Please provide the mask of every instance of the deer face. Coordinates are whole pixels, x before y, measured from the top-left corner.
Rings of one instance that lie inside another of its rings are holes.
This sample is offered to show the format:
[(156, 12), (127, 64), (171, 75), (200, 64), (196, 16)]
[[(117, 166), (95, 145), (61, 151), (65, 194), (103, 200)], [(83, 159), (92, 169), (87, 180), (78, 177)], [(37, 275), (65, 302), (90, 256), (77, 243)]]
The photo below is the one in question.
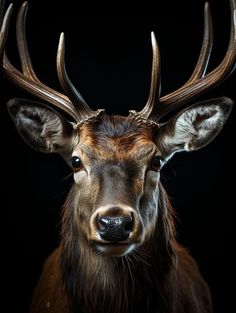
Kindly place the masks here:
[[(56, 91), (43, 84), (37, 77), (32, 66), (26, 41), (25, 24), (28, 2), (24, 2), (19, 11), (17, 19), (17, 31), (16, 35), (23, 74), (18, 71), (11, 63), (4, 52), (12, 9), (12, 4), (3, 15), (3, 1), (0, 0), (0, 17), (4, 17), (1, 22), (0, 58), (3, 73), (17, 85), (50, 104), (52, 108), (48, 108), (43, 104), (20, 99), (11, 100), (8, 104), (9, 111), (18, 130), (28, 144), (39, 151), (60, 153), (74, 170), (75, 185), (72, 200), (76, 226), (81, 236), (103, 253), (110, 255), (124, 255), (147, 240), (152, 234), (158, 218), (158, 185), (161, 166), (175, 153), (181, 151), (191, 151), (202, 147), (209, 143), (221, 130), (231, 110), (232, 102), (229, 98), (220, 98), (198, 103), (182, 111), (165, 123), (161, 124), (156, 123), (169, 112), (182, 106), (221, 82), (235, 69), (236, 47), (236, 25), (235, 20), (236, 0), (230, 0), (231, 12), (231, 32), (227, 51), (221, 63), (213, 70), (206, 74), (212, 43), (212, 25), (208, 2), (205, 6), (204, 17), (205, 22), (202, 46), (197, 64), (190, 78), (183, 86), (167, 95), (161, 97), (160, 54), (154, 33), (151, 34), (153, 57), (150, 93), (145, 107), (140, 112), (130, 111), (129, 117), (108, 117), (100, 113), (104, 110), (93, 111), (72, 84), (67, 74), (64, 60), (65, 50), (64, 33), (60, 37), (57, 58), (57, 67), (58, 77), (65, 94)], [(69, 122), (53, 110), (58, 108), (67, 113), (74, 122)]]
[(36, 103), (17, 99), (11, 100), (8, 104), (9, 111), (18, 130), (28, 144), (34, 148), (43, 152), (57, 152), (62, 155), (74, 172), (74, 179), (73, 196), (71, 200), (74, 217), (74, 222), (79, 234), (90, 245), (104, 254), (117, 256), (126, 254), (146, 242), (152, 236), (157, 223), (158, 215), (158, 195), (160, 171), (165, 162), (175, 153), (179, 151), (191, 151), (202, 147), (212, 140), (221, 129), (231, 110), (232, 101), (227, 98), (219, 98), (192, 106), (175, 116), (166, 123), (157, 125), (133, 116), (126, 117), (101, 115), (77, 126), (67, 121), (58, 114)]
[[(110, 117), (105, 116), (92, 123), (83, 125), (80, 129), (80, 138), (79, 143), (72, 152), (72, 158), (79, 158), (81, 165), (74, 173), (75, 183), (81, 196), (78, 202), (78, 224), (84, 226), (82, 228), (89, 241), (93, 243), (97, 249), (107, 254), (118, 255), (126, 253), (147, 239), (154, 228), (157, 214), (157, 205), (159, 172), (161, 165), (161, 154), (154, 142), (154, 130), (146, 125), (140, 125), (134, 118)], [(154, 159), (156, 163), (154, 168)]]

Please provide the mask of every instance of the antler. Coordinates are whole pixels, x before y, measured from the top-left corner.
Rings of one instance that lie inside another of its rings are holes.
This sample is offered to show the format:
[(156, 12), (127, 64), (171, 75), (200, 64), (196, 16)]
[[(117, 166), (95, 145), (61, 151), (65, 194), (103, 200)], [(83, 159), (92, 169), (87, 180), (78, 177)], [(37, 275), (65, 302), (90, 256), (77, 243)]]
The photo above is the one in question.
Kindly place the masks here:
[(1, 28), (0, 37), (0, 60), (4, 73), (10, 80), (23, 89), (52, 105), (52, 107), (61, 109), (71, 116), (77, 123), (80, 123), (94, 117), (98, 116), (102, 110), (93, 111), (89, 107), (78, 91), (75, 88), (70, 81), (66, 73), (64, 56), (65, 52), (64, 41), (64, 35), (61, 35), (59, 43), (57, 59), (57, 69), (60, 82), (64, 90), (68, 96), (52, 89), (41, 82), (37, 77), (32, 66), (27, 43), (26, 38), (25, 23), (28, 6), (28, 2), (24, 2), (19, 11), (17, 19), (16, 30), (17, 44), (23, 73), (17, 70), (10, 62), (4, 50), (7, 37), (11, 14), (13, 9), (12, 3), (8, 8), (2, 21), (4, 1), (0, 1), (0, 24)]
[(222, 82), (235, 68), (236, 46), (236, 0), (230, 0), (231, 14), (231, 33), (227, 51), (223, 60), (216, 68), (209, 73), (205, 75), (210, 57), (213, 39), (212, 22), (208, 3), (205, 4), (204, 15), (204, 32), (202, 46), (196, 66), (189, 80), (181, 87), (175, 91), (160, 98), (160, 59), (158, 46), (153, 31), (152, 34), (152, 42), (153, 56), (152, 71), (150, 92), (148, 100), (144, 108), (140, 112), (130, 111), (130, 113), (147, 120), (146, 119), (156, 122), (162, 117), (171, 111), (178, 108), (198, 96)]

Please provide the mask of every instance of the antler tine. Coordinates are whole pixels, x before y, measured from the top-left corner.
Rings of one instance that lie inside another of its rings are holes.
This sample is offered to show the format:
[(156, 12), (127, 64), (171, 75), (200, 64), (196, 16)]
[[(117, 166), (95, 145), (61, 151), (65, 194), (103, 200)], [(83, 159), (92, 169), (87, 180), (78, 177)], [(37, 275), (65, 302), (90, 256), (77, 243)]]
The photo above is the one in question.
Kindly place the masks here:
[(207, 69), (212, 49), (213, 43), (213, 27), (211, 15), (208, 2), (205, 3), (204, 12), (204, 31), (202, 45), (197, 63), (195, 68), (192, 74), (188, 80), (182, 88), (192, 83), (198, 79), (204, 76)]
[(4, 2), (6, 1), (0, 1), (0, 64), (2, 64), (3, 55), (5, 47), (5, 45), (8, 33), (9, 26), (10, 20), (12, 14), (13, 8), (13, 4), (10, 4), (4, 16), (3, 12), (4, 8)]
[(31, 60), (27, 43), (26, 32), (26, 19), (28, 8), (28, 2), (24, 2), (20, 8), (17, 18), (16, 27), (16, 36), (18, 49), (21, 63), (22, 70), (24, 75), (33, 80), (36, 81), (43, 86), (50, 89), (51, 91), (60, 97), (64, 98), (67, 102), (70, 102), (69, 98), (65, 95), (48, 87), (41, 82), (38, 78), (33, 68)]
[[(153, 121), (157, 121), (169, 112), (180, 107), (196, 97), (219, 84), (233, 71), (235, 66), (236, 48), (236, 0), (230, 0), (231, 14), (231, 33), (227, 51), (221, 63), (213, 70), (205, 75), (211, 52), (213, 39), (213, 30), (211, 16), (208, 2), (205, 4), (204, 15), (204, 32), (203, 41), (199, 57), (195, 68), (190, 78), (182, 87), (171, 93), (158, 99), (153, 102), (153, 109), (149, 111), (149, 115), (144, 115), (144, 119), (149, 119)], [(140, 116), (147, 111), (146, 107), (148, 102), (144, 109), (136, 114)]]
[[(151, 38), (153, 57), (152, 62), (152, 66), (151, 83), (148, 101), (147, 102), (143, 110), (138, 113), (138, 115), (139, 113), (142, 117), (147, 118), (152, 114), (156, 114), (158, 109), (158, 105), (154, 105), (159, 101), (159, 98), (161, 90), (161, 78), (160, 53), (157, 41), (156, 40), (154, 32), (151, 32)], [(132, 113), (137, 114), (134, 110), (129, 112)]]
[(98, 115), (102, 110), (92, 111), (81, 95), (76, 89), (68, 77), (65, 65), (65, 44), (64, 33), (61, 33), (58, 48), (57, 57), (57, 61), (56, 63), (57, 67), (58, 77), (62, 87), (71, 100), (79, 110), (79, 113), (82, 119), (85, 119), (89, 117), (93, 117)]
[(2, 1), (0, 1), (0, 27), (1, 29), (3, 19), (3, 15), (4, 5), (5, 4), (4, 0)]
[(19, 53), (22, 69), (24, 75), (36, 81), (40, 82), (34, 71), (29, 53), (26, 36), (26, 32), (25, 27), (26, 17), (28, 9), (28, 3), (24, 2), (22, 6), (21, 6), (17, 17), (16, 26), (16, 36)]

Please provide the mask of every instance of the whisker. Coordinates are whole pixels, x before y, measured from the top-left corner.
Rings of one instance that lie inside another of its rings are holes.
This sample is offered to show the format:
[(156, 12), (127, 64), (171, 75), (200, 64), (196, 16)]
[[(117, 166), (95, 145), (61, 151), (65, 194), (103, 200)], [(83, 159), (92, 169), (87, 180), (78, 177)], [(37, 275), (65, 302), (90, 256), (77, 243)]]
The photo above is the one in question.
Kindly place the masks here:
[(125, 258), (128, 268), (128, 271), (130, 275), (132, 284), (132, 288), (134, 285), (134, 281), (132, 271), (130, 265), (131, 262), (132, 264), (132, 261), (127, 254), (124, 258)]
[(141, 250), (137, 248), (135, 251), (132, 251), (133, 257), (146, 264), (146, 265), (151, 267), (151, 264), (146, 260), (147, 258), (150, 259), (152, 258), (146, 253), (145, 253)]
[(73, 172), (71, 173), (70, 173), (65, 177), (61, 179), (61, 183), (65, 182), (66, 180), (73, 176)]

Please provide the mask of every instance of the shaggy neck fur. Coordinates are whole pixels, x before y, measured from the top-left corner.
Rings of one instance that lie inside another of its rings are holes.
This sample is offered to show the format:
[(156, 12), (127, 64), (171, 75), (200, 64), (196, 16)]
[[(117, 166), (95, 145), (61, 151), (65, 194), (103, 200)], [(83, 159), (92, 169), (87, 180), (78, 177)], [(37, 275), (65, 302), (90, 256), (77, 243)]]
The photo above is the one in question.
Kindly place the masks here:
[(62, 230), (61, 255), (61, 263), (65, 290), (69, 299), (71, 313), (82, 312), (98, 313), (103, 312), (111, 313), (158, 312), (173, 312), (172, 307), (175, 307), (176, 273), (175, 269), (176, 259), (175, 250), (174, 227), (172, 215), (172, 210), (166, 195), (162, 187), (160, 185), (159, 206), (159, 213), (154, 233), (148, 242), (139, 247), (135, 252), (123, 257), (108, 257), (95, 251), (82, 235), (80, 235), (74, 221), (74, 209), (72, 204), (69, 199), (74, 199), (73, 193), (75, 192), (73, 188), (64, 209)]

